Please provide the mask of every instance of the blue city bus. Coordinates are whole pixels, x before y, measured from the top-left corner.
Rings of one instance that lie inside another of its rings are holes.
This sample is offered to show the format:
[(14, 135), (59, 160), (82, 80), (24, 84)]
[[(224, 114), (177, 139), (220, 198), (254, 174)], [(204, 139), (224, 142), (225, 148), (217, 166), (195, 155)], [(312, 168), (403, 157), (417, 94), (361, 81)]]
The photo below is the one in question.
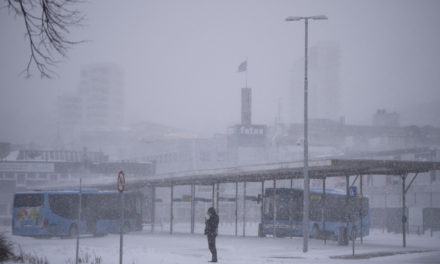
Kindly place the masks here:
[[(12, 235), (39, 237), (74, 237), (78, 232), (81, 234), (91, 234), (97, 236), (120, 232), (120, 209), (121, 203), (120, 194), (115, 191), (99, 191), (95, 189), (87, 189), (82, 191), (81, 200), (81, 218), (78, 224), (79, 197), (79, 190), (49, 191), (37, 191), (17, 193), (14, 195), (12, 223)], [(142, 209), (143, 203), (142, 194), (137, 192), (124, 192), (124, 217), (123, 232), (137, 231), (142, 229)]]
[[(326, 193), (324, 197), (321, 189), (310, 189), (309, 226), (310, 234), (311, 238), (341, 239), (341, 234), (345, 241), (354, 237), (364, 236), (369, 235), (369, 203), (368, 198), (357, 195), (350, 195), (348, 201), (348, 208), (346, 205), (346, 195), (343, 191), (331, 189), (326, 189)], [(303, 236), (303, 201), (304, 191), (301, 189), (279, 188), (266, 188), (263, 197), (263, 222), (260, 228), (261, 236), (274, 235), (279, 237), (288, 236)], [(274, 224), (274, 197), (275, 199), (275, 211), (276, 219)]]

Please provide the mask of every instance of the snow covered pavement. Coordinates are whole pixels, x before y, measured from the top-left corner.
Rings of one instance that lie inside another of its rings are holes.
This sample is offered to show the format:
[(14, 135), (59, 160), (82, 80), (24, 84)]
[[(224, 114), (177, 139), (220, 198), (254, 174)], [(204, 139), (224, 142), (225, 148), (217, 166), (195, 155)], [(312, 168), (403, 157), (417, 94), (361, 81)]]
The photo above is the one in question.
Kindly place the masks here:
[[(333, 258), (337, 256), (352, 255), (352, 246), (338, 246), (335, 241), (328, 241), (326, 245), (320, 240), (309, 239), (309, 252), (302, 253), (302, 238), (268, 238), (221, 236), (217, 238), (217, 245), (219, 257), (219, 263), (238, 264), (250, 263), (254, 264), (267, 263), (348, 263), (440, 263), (440, 239), (437, 234), (432, 238), (427, 235), (423, 236), (409, 235), (406, 249), (401, 247), (401, 235), (378, 232), (372, 232), (371, 236), (366, 237), (362, 245), (356, 240), (356, 255), (370, 258)], [(186, 264), (206, 263), (211, 258), (207, 245), (206, 238), (202, 235), (174, 234), (157, 233), (141, 232), (124, 235), (124, 263), (131, 264), (158, 263), (169, 264), (173, 263)], [(0, 230), (25, 252), (42, 257), (46, 257), (50, 264), (73, 263), (75, 256), (75, 239), (62, 239), (58, 238), (46, 239), (40, 239), (12, 236), (7, 228)], [(80, 247), (81, 255), (97, 256), (102, 258), (102, 263), (119, 263), (119, 235), (114, 234), (103, 237), (93, 237), (85, 236), (80, 238)]]

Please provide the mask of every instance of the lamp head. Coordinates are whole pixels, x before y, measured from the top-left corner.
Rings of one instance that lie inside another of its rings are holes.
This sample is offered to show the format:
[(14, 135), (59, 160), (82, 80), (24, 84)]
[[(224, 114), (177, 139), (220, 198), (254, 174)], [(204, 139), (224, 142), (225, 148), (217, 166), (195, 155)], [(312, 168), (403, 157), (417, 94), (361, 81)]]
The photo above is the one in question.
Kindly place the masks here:
[(305, 18), (303, 17), (295, 17), (291, 16), (287, 18), (286, 17), (286, 21), (289, 21), (287, 22), (292, 21), (299, 21)]

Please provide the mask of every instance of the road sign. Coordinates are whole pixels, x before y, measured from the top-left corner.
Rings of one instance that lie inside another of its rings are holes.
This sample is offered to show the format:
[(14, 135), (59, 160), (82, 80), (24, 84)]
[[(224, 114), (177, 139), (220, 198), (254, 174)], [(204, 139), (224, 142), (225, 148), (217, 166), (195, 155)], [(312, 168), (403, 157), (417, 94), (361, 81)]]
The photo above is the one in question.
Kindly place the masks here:
[(120, 171), (118, 174), (117, 184), (117, 188), (120, 193), (122, 193), (124, 191), (125, 187), (125, 175), (123, 171)]

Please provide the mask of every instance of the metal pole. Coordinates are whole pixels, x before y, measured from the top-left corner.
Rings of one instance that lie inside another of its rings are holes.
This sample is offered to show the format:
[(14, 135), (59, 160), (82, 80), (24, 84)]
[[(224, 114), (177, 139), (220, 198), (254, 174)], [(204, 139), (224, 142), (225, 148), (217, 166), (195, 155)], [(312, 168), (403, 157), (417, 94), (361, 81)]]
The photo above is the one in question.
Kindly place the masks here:
[(237, 232), (238, 228), (238, 182), (235, 182), (235, 236), (237, 236), (238, 230)]
[(383, 217), (382, 216), (383, 227), (382, 229), (383, 233), (384, 233), (386, 225), (386, 222), (388, 217), (387, 202), (387, 191), (385, 191), (384, 199), (385, 205), (385, 213)]
[(173, 217), (174, 219), (173, 212), (173, 208), (174, 204), (173, 201), (174, 187), (175, 186), (171, 185), (170, 198), (171, 198), (170, 209), (170, 234), (174, 233), (173, 232)]
[(346, 226), (346, 233), (348, 237), (349, 218), (349, 177), (347, 174), (346, 179), (346, 189), (345, 206), (345, 210), (346, 216), (345, 214)]
[(152, 222), (151, 229), (151, 233), (153, 233), (155, 228), (155, 203), (156, 197), (155, 199), (156, 193), (156, 187), (154, 186), (152, 186), (152, 199), (151, 214)]
[(304, 206), (303, 221), (303, 251), (304, 253), (308, 251), (309, 224), (309, 186), (308, 163), (308, 75), (308, 20), (309, 19), (305, 18), (305, 67), (304, 90), (304, 203), (303, 208)]
[(242, 183), (244, 184), (243, 189), (244, 187), (244, 192), (243, 209), (243, 237), (245, 237), (245, 233), (246, 221), (246, 182)]
[(259, 235), (263, 236), (263, 231), (264, 215), (264, 179), (261, 183), (261, 204), (260, 208), (261, 212), (260, 211), (261, 215), (260, 214), (261, 221), (260, 219), (261, 227), (261, 234)]
[(322, 222), (323, 227), (322, 229), (324, 237), (324, 244), (326, 244), (327, 233), (326, 232), (326, 177), (323, 177), (323, 195), (322, 199), (323, 204), (322, 217), (323, 224)]
[(80, 178), (79, 198), (78, 216), (77, 223), (77, 231), (76, 248), (76, 254), (75, 263), (78, 264), (79, 256), (79, 244), (80, 222), (81, 216), (82, 198), (82, 178)]
[[(433, 207), (432, 202), (432, 194), (433, 194), (431, 190), (430, 195), (430, 204), (431, 210), (430, 208), (431, 212)], [(433, 237), (433, 232), (432, 223), (430, 226), (430, 237)]]
[(352, 256), (356, 255), (355, 254), (355, 235), (354, 230), (352, 225), (352, 232), (351, 230), (352, 240)]
[(360, 175), (360, 197), (361, 195), (360, 202), (360, 241), (362, 245), (363, 243), (363, 199), (364, 201), (363, 192), (363, 175)]
[(216, 202), (217, 212), (218, 216), (220, 214), (219, 205), (219, 199), (220, 201), (219, 197), (220, 195), (219, 188), (219, 184), (221, 183), (217, 183), (216, 194), (217, 198)]
[(276, 235), (276, 220), (277, 216), (276, 203), (276, 180), (273, 180), (273, 195), (272, 193), (273, 201), (272, 200), (273, 208), (273, 236), (275, 239)]
[(191, 234), (194, 234), (195, 224), (195, 186), (193, 183), (191, 186)]
[(214, 192), (215, 186), (215, 184), (212, 184), (212, 203), (211, 207), (214, 207), (215, 201), (214, 202), (215, 198)]
[(404, 174), (400, 177), (402, 177), (402, 226), (403, 242), (403, 246), (405, 249), (406, 245), (406, 223), (407, 219), (405, 210), (406, 206), (406, 193), (405, 189), (406, 185), (406, 174)]
[(121, 192), (121, 209), (120, 226), (120, 254), (119, 263), (122, 264), (123, 262), (123, 241), (124, 223), (124, 194), (125, 193)]
[[(293, 218), (292, 220), (293, 214), (293, 207), (291, 206), (289, 206), (289, 215), (290, 233), (290, 237), (292, 240), (293, 236)], [(291, 178), (290, 181), (290, 190), (291, 192), (289, 196), (289, 199), (292, 200), (292, 205), (293, 203), (293, 178)]]

